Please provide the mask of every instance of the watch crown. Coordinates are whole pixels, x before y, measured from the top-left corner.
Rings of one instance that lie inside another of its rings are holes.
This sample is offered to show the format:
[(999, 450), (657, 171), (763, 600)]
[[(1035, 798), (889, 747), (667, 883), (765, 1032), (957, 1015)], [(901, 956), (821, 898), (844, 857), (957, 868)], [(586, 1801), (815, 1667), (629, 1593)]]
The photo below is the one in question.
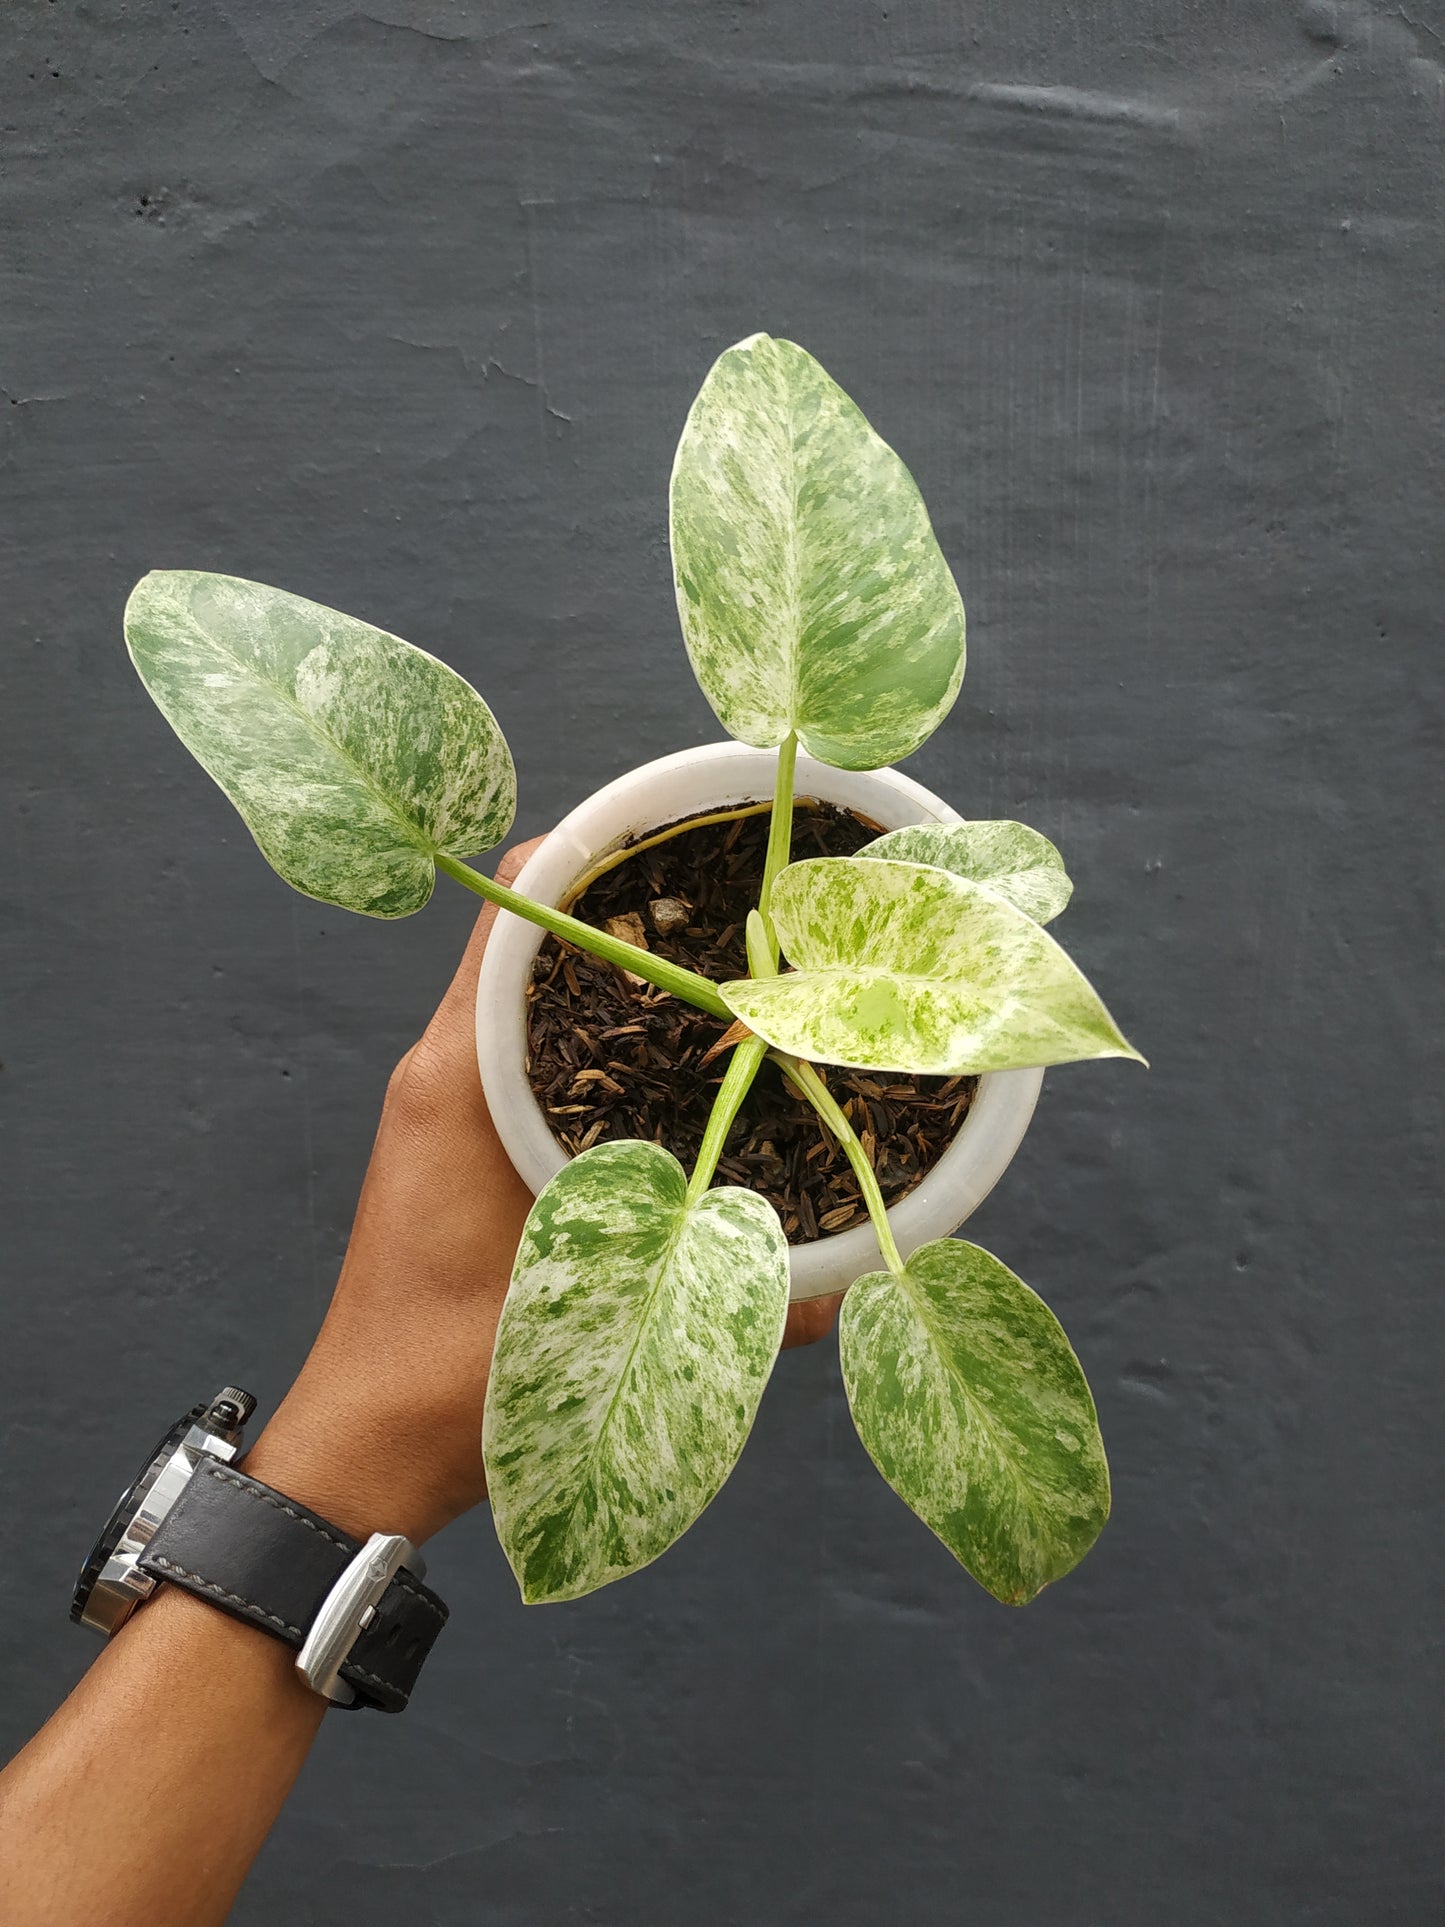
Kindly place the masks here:
[(258, 1401), (255, 1396), (244, 1390), (233, 1386), (225, 1386), (210, 1403), (209, 1415), (224, 1431), (239, 1430), (244, 1427), (256, 1410)]

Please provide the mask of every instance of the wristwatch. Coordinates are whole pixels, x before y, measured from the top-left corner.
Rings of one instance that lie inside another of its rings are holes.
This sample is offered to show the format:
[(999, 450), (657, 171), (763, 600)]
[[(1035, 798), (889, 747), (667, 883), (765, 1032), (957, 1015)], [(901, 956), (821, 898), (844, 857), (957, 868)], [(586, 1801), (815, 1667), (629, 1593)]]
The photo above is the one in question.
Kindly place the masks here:
[(245, 1390), (226, 1385), (209, 1403), (196, 1405), (168, 1430), (123, 1495), (79, 1572), (70, 1617), (108, 1637), (165, 1581), (296, 1648), (296, 1667), (310, 1688), (337, 1705), (401, 1712), (448, 1613), (443, 1601), (422, 1582), (426, 1564), (403, 1534), (374, 1533), (363, 1543), (288, 1497), (247, 1476), (237, 1463), (257, 1400)]

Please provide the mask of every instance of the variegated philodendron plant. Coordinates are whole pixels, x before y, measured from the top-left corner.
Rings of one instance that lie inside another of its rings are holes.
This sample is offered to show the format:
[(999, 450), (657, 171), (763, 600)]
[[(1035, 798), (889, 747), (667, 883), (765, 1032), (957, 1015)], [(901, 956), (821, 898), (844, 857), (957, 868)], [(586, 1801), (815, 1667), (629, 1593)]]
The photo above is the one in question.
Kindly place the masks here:
[(737, 1037), (693, 1171), (655, 1142), (605, 1141), (575, 1157), (537, 1198), (524, 1230), (495, 1346), (482, 1442), (497, 1531), (528, 1603), (577, 1598), (654, 1560), (699, 1517), (738, 1459), (778, 1352), (789, 1299), (788, 1249), (777, 1214), (759, 1195), (711, 1182), (731, 1124), (765, 1055), (771, 1054), (848, 1154), (886, 1266), (852, 1285), (840, 1319), (846, 1393), (863, 1443), (886, 1479), (994, 1597), (1022, 1604), (1075, 1565), (1099, 1534), (1109, 1511), (1109, 1476), (1090, 1390), (1064, 1332), (1043, 1302), (994, 1256), (949, 1238), (900, 1255), (865, 1150), (814, 1065), (953, 1075), (1135, 1053), (1090, 985), (1045, 929), (1072, 889), (1053, 844), (1013, 821), (894, 830), (852, 858), (789, 862), (796, 749), (846, 770), (878, 768), (917, 750), (953, 705), (965, 666), (964, 608), (913, 479), (843, 391), (799, 346), (758, 335), (722, 354), (689, 412), (671, 479), (672, 546), (681, 626), (698, 683), (730, 735), (779, 754), (761, 898), (748, 924), (749, 976), (718, 985), (476, 873), (463, 859), (499, 844), (514, 818), (514, 763), (490, 709), (467, 683), (431, 655), (360, 621), (252, 581), (186, 571), (148, 574), (129, 599), (125, 631), (133, 662), (164, 716), (232, 801), (280, 876), (308, 896), (379, 918), (421, 909), (440, 869), (478, 895), (716, 1015)]

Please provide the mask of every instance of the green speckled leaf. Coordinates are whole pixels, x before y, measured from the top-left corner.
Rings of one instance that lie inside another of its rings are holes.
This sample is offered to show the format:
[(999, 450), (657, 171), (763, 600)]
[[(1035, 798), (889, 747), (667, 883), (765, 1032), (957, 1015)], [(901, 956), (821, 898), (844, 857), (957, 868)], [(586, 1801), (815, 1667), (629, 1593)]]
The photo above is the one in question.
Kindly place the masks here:
[(933, 865), (987, 886), (1041, 925), (1058, 915), (1068, 903), (1073, 887), (1057, 848), (1043, 835), (1022, 824), (1007, 820), (974, 820), (958, 824), (908, 827), (886, 833), (855, 853), (859, 856)]
[(777, 878), (770, 910), (785, 954), (796, 969), (782, 976), (721, 985), (722, 998), (735, 1015), (775, 1047), (800, 1057), (867, 1069), (959, 1074), (1114, 1056), (1138, 1058), (1081, 972), (1039, 924), (986, 887), (934, 867), (879, 859), (821, 858), (790, 864)]
[(689, 1206), (682, 1166), (657, 1144), (629, 1140), (602, 1143), (571, 1161), (540, 1193), (525, 1226), (497, 1337), (482, 1429), (484, 1456), (498, 1535), (528, 1604), (577, 1598), (652, 1561), (687, 1529), (720, 1489), (743, 1447), (781, 1343), (789, 1292), (788, 1250), (777, 1216), (762, 1197), (735, 1187), (717, 1187)]
[(842, 1368), (852, 1414), (863, 1443), (885, 1479), (983, 1586), (1005, 1604), (1023, 1604), (1076, 1565), (1096, 1540), (1110, 1512), (1109, 1474), (1091, 1393), (1065, 1333), (1044, 1303), (997, 1259), (972, 1244), (944, 1239), (915, 1250), (901, 1279), (883, 1271), (857, 1280), (844, 1301), (839, 1330)]
[(126, 605), (125, 630), (131, 657), (150, 694), (182, 740), (238, 809), (265, 857), (286, 881), (309, 896), (372, 916), (397, 918), (423, 907), (432, 892), (435, 852), (462, 858), (496, 846), (509, 829), (515, 809), (515, 778), (509, 749), (488, 707), (462, 677), (422, 650), (361, 621), (265, 585), (215, 574), (164, 570), (142, 578)]
[(939, 725), (957, 695), (964, 668), (965, 627), (962, 603), (912, 476), (845, 393), (802, 347), (759, 334), (721, 355), (693, 404), (679, 444), (671, 484), (671, 533), (678, 606), (690, 660), (704, 693), (730, 735), (756, 747), (777, 746), (793, 729), (810, 755), (837, 767), (867, 770), (907, 756)]

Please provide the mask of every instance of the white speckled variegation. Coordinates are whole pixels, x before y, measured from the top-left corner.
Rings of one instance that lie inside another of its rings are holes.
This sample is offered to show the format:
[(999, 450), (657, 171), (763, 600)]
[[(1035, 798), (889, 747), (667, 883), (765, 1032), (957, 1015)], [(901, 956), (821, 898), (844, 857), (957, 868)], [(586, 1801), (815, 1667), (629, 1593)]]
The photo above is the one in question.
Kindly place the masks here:
[(528, 1604), (577, 1598), (654, 1560), (690, 1526), (721, 1487), (743, 1447), (781, 1343), (789, 1289), (787, 1245), (776, 1213), (762, 1197), (736, 1187), (717, 1187), (689, 1205), (682, 1166), (658, 1144), (623, 1139), (598, 1145), (570, 1162), (539, 1194), (524, 1229), (492, 1359), (483, 1431), (484, 1461), (498, 1535)]
[(238, 809), (265, 857), (288, 883), (309, 896), (375, 917), (398, 918), (424, 906), (433, 889), (435, 852), (462, 858), (493, 847), (508, 831), (515, 811), (515, 777), (509, 749), (488, 707), (470, 685), (432, 655), (358, 620), (266, 585), (215, 574), (163, 570), (143, 577), (126, 606), (125, 633), (132, 660), (151, 695), (178, 735)]
[(1114, 1056), (1138, 1058), (1081, 972), (1035, 920), (984, 886), (935, 867), (880, 859), (822, 858), (789, 864), (777, 878), (770, 909), (784, 952), (796, 969), (782, 976), (720, 985), (723, 1001), (752, 1030), (791, 1055), (859, 1068), (946, 1074), (972, 1073)]
[(858, 856), (932, 865), (983, 884), (1042, 925), (1062, 912), (1074, 889), (1057, 848), (1037, 831), (1014, 821), (973, 820), (953, 825), (930, 825), (907, 827), (886, 833), (856, 852)]
[(845, 1298), (839, 1328), (842, 1370), (852, 1413), (863, 1443), (885, 1479), (983, 1586), (1005, 1604), (1023, 1604), (1078, 1563), (1099, 1535), (1111, 1509), (1109, 1474), (1092, 1395), (1065, 1333), (1044, 1303), (999, 1261), (975, 1245), (944, 1239), (915, 1250), (901, 1278), (883, 1271), (858, 1280)]
[(806, 350), (759, 333), (728, 350), (716, 361), (691, 409), (678, 447), (671, 483), (671, 536), (679, 613), (689, 656), (702, 690), (730, 735), (755, 747), (777, 746), (793, 729), (810, 755), (838, 768), (871, 769), (902, 758), (924, 742), (953, 705), (965, 666), (964, 608), (912, 476), (845, 393)]

